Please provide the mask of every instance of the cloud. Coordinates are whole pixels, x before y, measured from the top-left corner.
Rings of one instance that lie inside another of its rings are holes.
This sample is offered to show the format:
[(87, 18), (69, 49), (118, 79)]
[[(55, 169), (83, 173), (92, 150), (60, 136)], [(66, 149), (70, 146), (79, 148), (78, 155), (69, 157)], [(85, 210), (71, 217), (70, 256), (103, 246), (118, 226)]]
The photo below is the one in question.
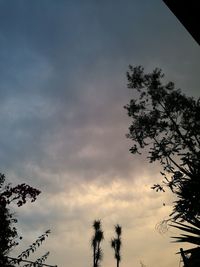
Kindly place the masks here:
[[(112, 1), (33, 1), (29, 3), (23, 0), (19, 2), (0, 1), (0, 121), (1, 125), (0, 138), (0, 152), (1, 170), (13, 184), (25, 182), (42, 190), (42, 194), (34, 204), (29, 204), (17, 210), (20, 230), (24, 237), (24, 248), (47, 228), (52, 228), (52, 234), (46, 244), (51, 253), (49, 262), (61, 266), (85, 266), (91, 263), (90, 241), (92, 233), (91, 224), (94, 219), (101, 218), (104, 226), (106, 236), (105, 247), (105, 265), (114, 264), (112, 252), (109, 247), (109, 240), (113, 234), (113, 225), (120, 222), (123, 226), (124, 241), (123, 250), (123, 266), (138, 265), (141, 259), (146, 265), (153, 266), (159, 261), (164, 267), (174, 264), (176, 259), (169, 257), (177, 250), (169, 244), (169, 236), (165, 239), (156, 234), (154, 229), (156, 223), (169, 214), (171, 200), (171, 196), (154, 194), (149, 188), (152, 184), (160, 180), (159, 165), (149, 165), (145, 156), (135, 157), (128, 152), (131, 142), (125, 138), (130, 122), (123, 107), (134, 94), (131, 90), (126, 89), (126, 72), (129, 64), (143, 64), (149, 72), (155, 67), (162, 67), (166, 75), (166, 79), (175, 80), (186, 92), (191, 85), (191, 94), (198, 95), (197, 86), (199, 82), (199, 48), (162, 2), (156, 0), (151, 2), (131, 1), (117, 1), (114, 6)], [(160, 260), (162, 256), (167, 258), (166, 264)], [(161, 206), (165, 200), (166, 206)]]
[[(122, 225), (123, 233), (122, 237), (123, 243), (123, 263), (130, 267), (133, 263), (138, 264), (139, 259), (143, 259), (153, 263), (156, 259), (156, 251), (161, 244), (169, 245), (169, 237), (164, 238), (156, 232), (155, 226), (158, 222), (158, 218), (163, 219), (163, 217), (168, 215), (170, 208), (162, 206), (162, 200), (169, 196), (152, 193), (146, 184), (150, 179), (146, 177), (141, 177), (141, 179), (136, 181), (114, 180), (109, 185), (104, 185), (96, 181), (79, 183), (72, 186), (67, 190), (54, 195), (50, 194), (49, 196), (45, 194), (34, 204), (27, 205), (18, 210), (19, 214), (21, 229), (24, 236), (23, 244), (31, 243), (35, 235), (43, 231), (49, 226), (52, 230), (51, 239), (44, 244), (44, 249), (51, 251), (52, 256), (51, 263), (59, 261), (61, 266), (65, 266), (66, 262), (73, 264), (82, 262), (85, 266), (89, 264), (91, 257), (90, 241), (92, 234), (92, 220), (101, 218), (105, 234), (105, 240), (102, 245), (104, 250), (104, 264), (112, 263), (112, 251), (109, 245), (110, 240), (114, 234), (114, 226), (117, 222)], [(167, 255), (165, 250), (161, 254), (163, 258)], [(79, 258), (75, 257), (78, 248), (79, 254)], [(59, 255), (63, 256), (59, 260)], [(59, 241), (62, 240), (62, 245)]]

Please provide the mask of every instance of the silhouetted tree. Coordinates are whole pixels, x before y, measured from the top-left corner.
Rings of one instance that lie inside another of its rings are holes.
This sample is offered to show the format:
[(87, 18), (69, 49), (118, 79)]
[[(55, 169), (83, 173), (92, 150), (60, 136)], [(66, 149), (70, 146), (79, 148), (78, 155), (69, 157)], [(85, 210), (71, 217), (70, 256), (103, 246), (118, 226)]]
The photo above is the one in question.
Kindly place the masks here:
[(40, 193), (40, 191), (25, 184), (21, 184), (14, 187), (11, 186), (11, 184), (5, 184), (5, 175), (0, 173), (0, 266), (9, 267), (14, 265), (9, 263), (8, 256), (10, 252), (14, 247), (18, 245), (18, 239), (22, 239), (18, 235), (16, 227), (14, 226), (17, 222), (17, 220), (11, 212), (9, 208), (9, 204), (14, 203), (19, 207), (25, 204), (28, 198), (33, 202)]
[(104, 236), (103, 232), (101, 228), (101, 221), (99, 220), (95, 220), (93, 223), (94, 232), (94, 236), (92, 238), (91, 244), (93, 251), (93, 267), (99, 267), (99, 264), (103, 257), (103, 253), (101, 247), (101, 243), (104, 238)]
[(152, 188), (158, 191), (164, 191), (164, 186), (168, 187), (177, 198), (174, 204), (172, 213), (170, 218), (175, 221), (178, 219), (183, 220), (200, 218), (200, 148), (200, 99), (196, 100), (194, 98), (185, 96), (179, 89), (176, 89), (173, 82), (163, 83), (164, 74), (157, 68), (151, 73), (145, 75), (143, 67), (139, 66), (135, 67), (129, 66), (129, 71), (127, 72), (128, 88), (134, 89), (135, 93), (134, 97), (125, 108), (132, 120), (127, 137), (131, 139), (134, 143), (130, 151), (133, 154), (137, 153), (141, 154), (142, 149), (148, 152), (148, 158), (150, 162), (159, 161), (162, 168), (161, 174), (163, 178), (162, 184), (155, 184)]
[[(9, 261), (9, 263), (18, 264), (19, 264), (25, 261), (26, 263), (26, 259), (29, 258), (30, 254), (35, 252), (36, 251), (38, 247), (40, 247), (42, 243), (43, 243), (50, 233), (50, 230), (47, 230), (47, 231), (36, 239), (36, 241), (35, 241), (16, 258), (14, 258), (8, 257)], [(38, 266), (36, 265), (42, 266), (42, 265), (47, 258), (49, 254), (49, 252), (48, 252), (43, 255), (43, 256), (39, 258), (35, 261), (33, 262), (29, 261), (29, 263), (23, 266), (26, 267), (32, 267)]]
[(116, 237), (112, 239), (111, 240), (111, 246), (114, 250), (114, 253), (117, 264), (117, 267), (119, 267), (119, 263), (121, 260), (120, 250), (121, 248), (121, 239), (122, 229), (120, 225), (119, 227), (118, 223), (115, 227), (115, 229)]
[(19, 237), (15, 225), (18, 222), (13, 213), (10, 212), (9, 204), (14, 203), (19, 207), (25, 204), (29, 198), (33, 203), (41, 192), (37, 189), (31, 187), (25, 184), (21, 184), (14, 187), (10, 184), (6, 184), (5, 179), (5, 175), (0, 173), (0, 266), (5, 267), (13, 267), (20, 264), (25, 263), (24, 267), (47, 266), (52, 267), (56, 267), (44, 263), (48, 256), (49, 252), (46, 253), (35, 261), (27, 260), (31, 253), (34, 253), (38, 247), (40, 247), (43, 242), (50, 233), (50, 229), (40, 236), (26, 249), (16, 258), (10, 257), (10, 253), (14, 247), (18, 245), (18, 239), (22, 239), (22, 237)]
[(179, 222), (172, 222), (171, 226), (176, 228), (184, 232), (184, 233), (179, 236), (171, 237), (176, 240), (173, 242), (181, 242), (185, 243), (185, 242), (198, 246), (186, 250), (180, 249), (180, 251), (184, 264), (185, 267), (193, 267), (200, 266), (200, 220), (195, 219), (191, 221), (187, 219), (187, 224), (186, 224)]

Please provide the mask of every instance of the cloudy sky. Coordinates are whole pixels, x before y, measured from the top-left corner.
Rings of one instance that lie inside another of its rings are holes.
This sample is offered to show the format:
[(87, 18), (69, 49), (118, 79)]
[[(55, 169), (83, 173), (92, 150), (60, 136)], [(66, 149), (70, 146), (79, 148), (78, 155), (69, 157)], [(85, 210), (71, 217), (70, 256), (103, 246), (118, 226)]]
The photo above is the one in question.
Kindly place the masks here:
[(129, 64), (142, 65), (149, 71), (156, 67), (162, 68), (168, 80), (172, 80), (188, 95), (198, 96), (200, 59), (200, 51), (198, 45), (161, 0), (28, 0), (0, 0), (0, 152), (1, 172), (6, 174), (8, 180), (14, 184), (25, 182), (43, 191), (36, 202), (16, 210), (19, 220), (19, 231), (24, 237), (18, 249), (12, 252), (14, 256), (47, 229), (51, 229), (52, 233), (40, 250), (37, 255), (50, 251), (47, 263), (61, 267), (92, 267), (92, 253), (90, 245), (92, 233), (92, 223), (94, 219), (101, 219), (105, 236), (103, 244), (104, 256), (102, 266), (116, 266), (109, 242), (114, 233), (114, 225), (118, 223), (123, 227), (122, 267), (140, 266), (140, 260), (148, 267), (160, 267), (179, 266), (179, 257), (175, 254), (180, 247), (169, 242), (174, 229), (162, 236), (156, 229), (156, 224), (170, 213), (172, 200), (168, 194), (157, 194), (150, 189), (151, 185), (160, 180), (159, 165), (149, 165), (145, 157), (134, 157), (128, 152), (131, 142), (125, 138), (130, 121), (123, 107), (133, 95), (126, 85), (126, 73)]

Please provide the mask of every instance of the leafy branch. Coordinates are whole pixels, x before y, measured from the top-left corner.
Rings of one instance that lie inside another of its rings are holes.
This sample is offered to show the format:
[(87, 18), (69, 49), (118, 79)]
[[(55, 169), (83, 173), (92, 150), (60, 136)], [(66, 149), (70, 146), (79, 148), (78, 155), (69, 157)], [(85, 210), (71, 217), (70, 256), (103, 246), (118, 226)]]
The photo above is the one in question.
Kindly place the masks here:
[(45, 241), (46, 237), (50, 234), (50, 230), (47, 230), (45, 233), (38, 237), (39, 238), (28, 247), (30, 248), (28, 248), (24, 251), (15, 259), (11, 260), (10, 264), (11, 263), (16, 263), (18, 264), (24, 260), (22, 259), (27, 259), (30, 255), (30, 254), (35, 252), (40, 245)]

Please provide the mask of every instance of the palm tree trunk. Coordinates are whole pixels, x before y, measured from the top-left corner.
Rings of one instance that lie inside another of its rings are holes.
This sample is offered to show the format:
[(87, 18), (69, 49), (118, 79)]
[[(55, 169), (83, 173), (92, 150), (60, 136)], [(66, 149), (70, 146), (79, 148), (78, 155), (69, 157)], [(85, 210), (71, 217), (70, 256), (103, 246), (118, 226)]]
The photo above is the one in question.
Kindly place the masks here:
[(117, 267), (119, 267), (119, 259), (117, 259)]
[(95, 251), (96, 253), (95, 249), (96, 250), (94, 246), (93, 251), (93, 267), (96, 267), (95, 262), (95, 258), (96, 254)]
[(97, 254), (99, 251), (100, 246), (100, 242), (98, 241), (96, 253), (96, 257), (95, 257), (96, 259), (95, 263), (95, 267), (99, 266), (98, 265), (98, 260), (99, 260), (97, 256)]

